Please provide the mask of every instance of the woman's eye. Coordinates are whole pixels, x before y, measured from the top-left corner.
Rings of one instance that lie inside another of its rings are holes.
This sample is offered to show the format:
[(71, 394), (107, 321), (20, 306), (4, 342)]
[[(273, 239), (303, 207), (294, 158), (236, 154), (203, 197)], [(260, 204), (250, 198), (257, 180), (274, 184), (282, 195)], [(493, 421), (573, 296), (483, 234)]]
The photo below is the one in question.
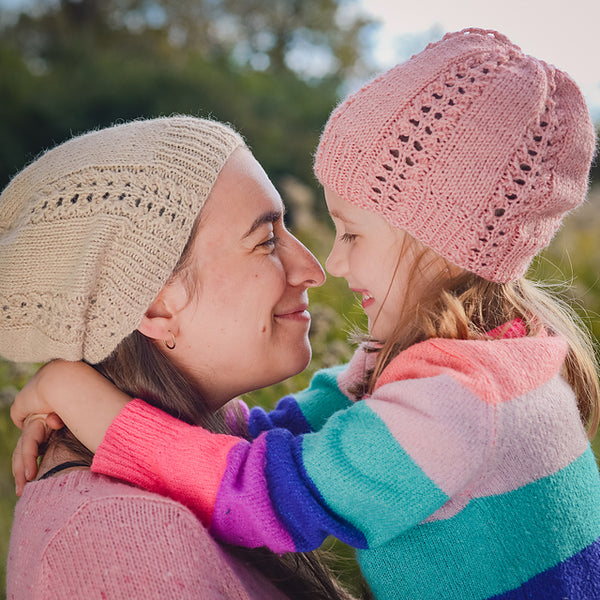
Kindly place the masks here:
[(354, 234), (345, 233), (340, 236), (340, 240), (343, 242), (349, 243), (354, 241), (358, 235)]
[(276, 245), (279, 240), (278, 236), (272, 235), (268, 239), (258, 245), (258, 247), (267, 247), (265, 248), (273, 249)]

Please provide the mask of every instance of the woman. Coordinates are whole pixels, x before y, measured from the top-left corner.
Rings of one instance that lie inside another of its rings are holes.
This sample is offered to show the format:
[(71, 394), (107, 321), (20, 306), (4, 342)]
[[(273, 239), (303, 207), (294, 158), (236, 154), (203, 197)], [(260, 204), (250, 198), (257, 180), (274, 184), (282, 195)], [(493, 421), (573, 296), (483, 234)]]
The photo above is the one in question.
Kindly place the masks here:
[[(307, 288), (323, 284), (324, 274), (316, 259), (284, 228), (282, 200), (238, 134), (224, 124), (187, 117), (172, 117), (125, 124), (79, 136), (49, 151), (18, 174), (0, 197), (0, 354), (9, 360), (39, 362), (58, 358), (87, 361), (127, 393), (140, 397), (188, 422), (227, 432), (222, 406), (239, 394), (277, 382), (304, 369), (310, 358)], [(89, 472), (90, 456), (67, 432), (52, 435), (37, 480), (26, 486), (16, 509), (7, 569), (8, 598), (284, 598), (347, 598), (315, 560), (278, 557), (260, 550), (242, 552), (217, 546), (197, 519), (181, 504)]]

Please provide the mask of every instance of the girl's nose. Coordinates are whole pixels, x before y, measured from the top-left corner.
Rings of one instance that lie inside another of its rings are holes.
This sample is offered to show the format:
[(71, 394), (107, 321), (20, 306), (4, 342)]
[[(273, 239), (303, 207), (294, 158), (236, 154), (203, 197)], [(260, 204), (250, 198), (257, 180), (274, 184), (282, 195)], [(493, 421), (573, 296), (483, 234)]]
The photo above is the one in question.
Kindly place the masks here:
[(343, 261), (342, 254), (339, 250), (338, 245), (336, 240), (326, 260), (325, 265), (328, 273), (335, 277), (343, 277), (344, 275)]

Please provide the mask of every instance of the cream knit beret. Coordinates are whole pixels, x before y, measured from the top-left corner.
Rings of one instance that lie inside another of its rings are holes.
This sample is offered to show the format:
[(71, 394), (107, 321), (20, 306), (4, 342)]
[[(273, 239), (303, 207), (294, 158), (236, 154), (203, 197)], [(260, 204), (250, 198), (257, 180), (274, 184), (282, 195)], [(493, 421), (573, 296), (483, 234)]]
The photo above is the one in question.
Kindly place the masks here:
[(325, 128), (316, 154), (315, 171), (319, 181), (353, 204), (380, 214), (394, 226), (403, 229), (453, 263), (490, 280), (504, 283), (522, 276), (534, 255), (550, 241), (565, 214), (584, 200), (595, 142), (594, 128), (580, 90), (567, 74), (523, 52), (500, 33), (470, 28), (447, 36), (370, 82), (336, 108)]
[(89, 133), (69, 140), (42, 155), (17, 175), (0, 195), (0, 355), (12, 361), (38, 362), (58, 358), (102, 362), (137, 326), (149, 305), (167, 281), (183, 251), (196, 218), (204, 204), (219, 173), (234, 149), (245, 144), (240, 136), (228, 126), (208, 120), (179, 116), (149, 120), (140, 120)]

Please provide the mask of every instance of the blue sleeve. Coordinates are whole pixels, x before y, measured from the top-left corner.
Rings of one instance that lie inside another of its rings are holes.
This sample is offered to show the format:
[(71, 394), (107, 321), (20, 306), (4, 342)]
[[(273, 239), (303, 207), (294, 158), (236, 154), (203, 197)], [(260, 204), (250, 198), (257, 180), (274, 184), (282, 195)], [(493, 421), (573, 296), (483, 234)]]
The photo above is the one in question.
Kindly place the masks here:
[(349, 407), (352, 402), (340, 389), (337, 382), (337, 375), (344, 370), (345, 364), (316, 372), (312, 379), (308, 388), (295, 394), (289, 395), (281, 399), (274, 410), (267, 412), (263, 408), (256, 407), (251, 410), (249, 420), (249, 429), (251, 437), (256, 438), (261, 432), (276, 428), (286, 429), (295, 435), (319, 431), (330, 416), (338, 411)]

